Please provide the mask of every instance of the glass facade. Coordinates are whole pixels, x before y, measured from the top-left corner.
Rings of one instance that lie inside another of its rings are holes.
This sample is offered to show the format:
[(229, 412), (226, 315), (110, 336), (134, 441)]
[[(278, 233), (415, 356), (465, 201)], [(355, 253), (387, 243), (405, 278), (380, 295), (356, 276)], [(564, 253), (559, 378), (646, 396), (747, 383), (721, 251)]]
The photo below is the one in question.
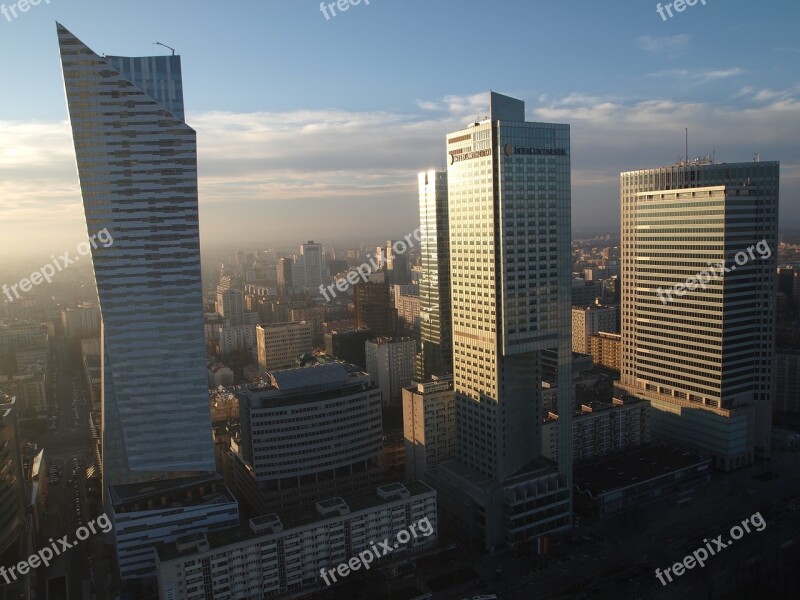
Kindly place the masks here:
[(0, 392), (0, 556), (19, 541), (25, 518), (25, 484), (23, 476), (19, 435), (16, 410), (17, 406), (14, 400)]
[[(687, 417), (697, 408), (711, 410), (726, 418), (713, 420), (704, 442), (687, 427), (675, 428), (673, 418), (653, 418), (653, 433), (713, 454), (724, 463), (751, 462), (754, 447), (769, 449), (772, 399), (772, 354), (775, 314), (772, 297), (776, 283), (779, 162), (716, 164), (706, 161), (621, 173), (622, 231), (622, 384), (628, 391), (645, 390), (663, 406), (669, 401), (682, 408)], [(740, 412), (751, 412), (749, 448), (742, 449)], [(720, 424), (727, 422), (726, 439), (719, 438)]]
[(65, 86), (88, 232), (90, 236), (106, 227), (114, 243), (93, 248), (92, 258), (102, 314), (103, 426), (103, 476), (105, 485), (215, 471), (206, 380), (199, 244), (196, 133), (184, 122), (180, 56), (132, 58), (100, 57), (62, 26), (57, 26)]
[(432, 376), (452, 373), (452, 343), (450, 297), (450, 264), (447, 172), (431, 170), (419, 174), (420, 231), (421, 235), (421, 263), (422, 269), (419, 286), (420, 304), (420, 351), (417, 357), (416, 377), (420, 381), (430, 381)]
[[(560, 390), (571, 390), (570, 221), (570, 126), (525, 122), (524, 102), (492, 93), (492, 117), (448, 136), (448, 180), (453, 336), (453, 366), (456, 397), (456, 452), (459, 461), (501, 483), (523, 469), (540, 455), (540, 352), (558, 347)], [(558, 397), (566, 431), (571, 429), (571, 396), (567, 391)], [(571, 470), (571, 447), (565, 443), (558, 467), (567, 478)]]

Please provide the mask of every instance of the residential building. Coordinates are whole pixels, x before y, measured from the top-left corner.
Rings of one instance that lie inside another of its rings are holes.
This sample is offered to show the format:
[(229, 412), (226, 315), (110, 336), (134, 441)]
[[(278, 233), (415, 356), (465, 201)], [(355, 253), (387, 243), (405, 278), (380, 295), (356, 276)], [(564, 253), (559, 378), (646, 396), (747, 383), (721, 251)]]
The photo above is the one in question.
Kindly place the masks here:
[[(649, 442), (649, 402), (632, 398), (624, 399), (614, 398), (611, 404), (594, 402), (589, 405), (584, 404), (574, 413), (571, 439), (573, 460), (576, 465), (588, 460), (605, 456), (641, 446)], [(543, 454), (554, 461), (558, 460), (559, 441), (558, 414), (550, 411), (544, 420), (542, 428), (543, 438)]]
[(412, 386), (403, 389), (403, 417), (405, 448), (406, 480), (426, 480), (426, 472), (431, 471), (441, 462), (452, 460), (455, 456), (455, 400), (452, 377), (448, 376)]
[(622, 349), (621, 335), (613, 333), (600, 332), (596, 335), (589, 336), (589, 353), (592, 357), (595, 364), (602, 366), (615, 371), (619, 372), (621, 368), (621, 347)]
[(397, 312), (399, 328), (408, 333), (419, 331), (420, 309), (419, 285), (408, 285), (394, 285), (393, 290), (394, 306)]
[(204, 346), (204, 319), (200, 264), (196, 133), (185, 121), (180, 56), (125, 57), (96, 54), (62, 25), (56, 24), (63, 74), (88, 234), (106, 231), (113, 236), (113, 244), (100, 244), (92, 248), (92, 260), (102, 317), (102, 457), (103, 503), (114, 524), (111, 536), (116, 547), (116, 561), (121, 579), (135, 579), (154, 575), (154, 543), (200, 531), (237, 524), (238, 506), (228, 492), (207, 498), (216, 478)]
[(604, 307), (595, 305), (587, 307), (572, 307), (572, 351), (584, 354), (590, 354), (590, 336), (603, 332), (616, 333), (618, 329), (617, 320), (618, 309), (614, 307)]
[(103, 321), (103, 481), (105, 486), (215, 471), (206, 380), (197, 198), (196, 133), (185, 123), (180, 56), (122, 57), (96, 54), (63, 26), (57, 25), (65, 89), (89, 236), (107, 228), (115, 243), (92, 248), (92, 258)]
[(112, 486), (109, 496), (110, 516), (114, 524), (113, 535), (116, 541), (120, 575), (123, 580), (134, 580), (155, 575), (155, 548), (160, 544), (174, 541), (186, 535), (237, 527), (239, 523), (238, 504), (219, 475), (211, 475), (182, 478), (178, 484), (173, 480), (165, 480)]
[(239, 326), (245, 324), (245, 318), (244, 295), (242, 291), (238, 289), (218, 287), (217, 292), (216, 309), (218, 314), (225, 319), (226, 324), (233, 326)]
[(304, 321), (312, 325), (312, 344), (316, 347), (320, 347), (324, 344), (323, 325), (326, 319), (326, 308), (323, 304), (318, 306), (291, 307), (289, 320), (298, 322)]
[(366, 368), (373, 381), (380, 389), (384, 406), (400, 406), (402, 402), (402, 389), (411, 384), (415, 374), (416, 342), (410, 338), (394, 338), (380, 337), (366, 342), (365, 348), (366, 354)]
[(64, 308), (61, 312), (61, 321), (65, 336), (69, 338), (88, 338), (97, 337), (100, 333), (100, 324), (101, 320), (100, 311), (100, 307), (96, 305), (81, 305), (75, 308)]
[(313, 349), (312, 336), (312, 324), (303, 321), (269, 324), (260, 324), (256, 326), (256, 337), (259, 369), (264, 373), (280, 369), (289, 368), (293, 366), (296, 358), (305, 352), (309, 352)]
[(237, 600), (241, 598), (270, 598), (322, 586), (323, 581), (330, 585), (342, 582), (334, 568), (369, 550), (376, 541), (397, 539), (400, 532), (407, 531), (410, 538), (406, 544), (395, 544), (391, 557), (406, 556), (435, 546), (438, 534), (436, 492), (421, 481), (383, 485), (370, 494), (346, 500), (336, 497), (321, 500), (308, 510), (264, 515), (249, 520), (248, 526), (233, 531), (191, 536), (157, 548), (157, 566), (160, 600)]

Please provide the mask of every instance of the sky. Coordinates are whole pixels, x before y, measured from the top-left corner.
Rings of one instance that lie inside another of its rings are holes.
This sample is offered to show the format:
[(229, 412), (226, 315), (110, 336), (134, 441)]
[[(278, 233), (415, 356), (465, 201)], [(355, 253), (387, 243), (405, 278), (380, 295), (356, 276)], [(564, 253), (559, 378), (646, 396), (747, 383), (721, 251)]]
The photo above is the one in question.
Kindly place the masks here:
[[(651, 0), (545, 2), (538, 0), (369, 0), (332, 15), (315, 0), (242, 0), (232, 3), (197, 0), (41, 0), (38, 5), (0, 15), (0, 91), (0, 264), (24, 256), (33, 259), (76, 248), (87, 237), (61, 74), (55, 24), (58, 20), (98, 54), (137, 56), (169, 53), (155, 41), (175, 47), (182, 58), (187, 123), (198, 132), (201, 241), (204, 246), (237, 244), (249, 248), (285, 247), (312, 238), (325, 244), (400, 237), (418, 227), (417, 172), (445, 165), (445, 135), (487, 114), (489, 89), (525, 100), (528, 120), (571, 124), (573, 232), (606, 229), (613, 233), (619, 228), (619, 172), (674, 163), (684, 152), (684, 128), (689, 127), (689, 156), (713, 154), (717, 161), (781, 160), (781, 226), (800, 226), (800, 4), (795, 0), (702, 0), (662, 18)], [(8, 8), (20, 1), (0, 0)]]

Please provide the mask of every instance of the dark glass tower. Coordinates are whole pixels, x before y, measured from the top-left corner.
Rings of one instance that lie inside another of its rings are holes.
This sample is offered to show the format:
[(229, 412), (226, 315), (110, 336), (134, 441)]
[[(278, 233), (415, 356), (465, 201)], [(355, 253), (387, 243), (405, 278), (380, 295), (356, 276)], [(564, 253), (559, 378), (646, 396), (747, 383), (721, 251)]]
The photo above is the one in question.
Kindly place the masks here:
[(420, 350), (417, 356), (416, 373), (418, 381), (429, 381), (432, 375), (452, 374), (452, 342), (450, 286), (450, 267), (447, 172), (431, 170), (419, 174), (419, 195), (421, 242), (421, 261), (422, 271), (419, 284), (420, 304)]

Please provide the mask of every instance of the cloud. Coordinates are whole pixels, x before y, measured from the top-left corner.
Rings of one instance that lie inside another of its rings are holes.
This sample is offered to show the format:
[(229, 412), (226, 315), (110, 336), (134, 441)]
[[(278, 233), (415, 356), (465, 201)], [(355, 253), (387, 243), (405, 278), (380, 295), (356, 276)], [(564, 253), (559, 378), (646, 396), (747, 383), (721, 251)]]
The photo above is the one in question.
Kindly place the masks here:
[(670, 57), (674, 57), (690, 43), (691, 37), (687, 34), (676, 34), (678, 35), (661, 37), (653, 36), (641, 36), (636, 41), (641, 48), (648, 52), (666, 55)]
[(673, 80), (681, 80), (692, 83), (703, 84), (739, 76), (746, 72), (742, 69), (734, 66), (734, 68), (710, 70), (706, 69), (670, 69), (649, 74), (648, 77), (665, 78)]
[[(271, 245), (280, 241), (319, 238), (323, 241), (391, 237), (414, 229), (418, 220), (416, 173), (445, 163), (445, 135), (488, 113), (488, 93), (418, 100), (418, 109), (409, 112), (322, 110), (246, 113), (217, 112), (189, 113), (186, 120), (198, 131), (198, 160), (202, 237), (204, 244), (222, 240)], [(683, 150), (685, 126), (690, 130), (690, 154), (707, 154), (716, 149), (717, 160), (742, 161), (759, 151), (763, 160), (782, 160), (782, 222), (800, 222), (800, 150), (795, 142), (800, 136), (800, 86), (781, 90), (743, 88), (728, 102), (682, 102), (666, 97), (645, 100), (614, 96), (597, 96), (577, 91), (557, 97), (541, 96), (528, 102), (528, 120), (571, 124), (572, 138), (573, 226), (576, 230), (592, 225), (616, 228), (619, 201), (618, 180), (620, 171), (672, 163)], [(25, 246), (45, 254), (74, 246), (86, 233), (69, 127), (66, 122), (0, 122), (0, 193), (3, 199), (3, 217), (0, 223), (0, 251), (7, 255)], [(735, 78), (734, 68), (715, 71), (696, 71), (694, 77), (712, 72)]]

